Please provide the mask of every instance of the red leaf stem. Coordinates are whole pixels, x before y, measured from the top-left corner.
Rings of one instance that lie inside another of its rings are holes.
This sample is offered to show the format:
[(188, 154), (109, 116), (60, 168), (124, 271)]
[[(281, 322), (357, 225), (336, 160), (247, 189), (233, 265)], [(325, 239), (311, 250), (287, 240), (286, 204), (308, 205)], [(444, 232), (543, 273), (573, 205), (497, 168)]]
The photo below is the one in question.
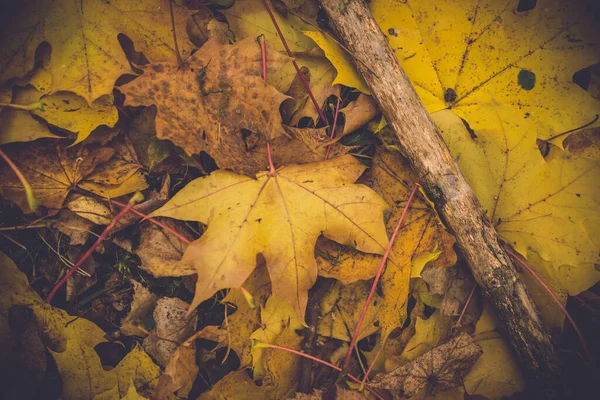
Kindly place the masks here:
[[(325, 365), (337, 371), (342, 371), (342, 368), (313, 356), (302, 352), (285, 347), (273, 344), (266, 343), (262, 343), (263, 348), (271, 348), (280, 350), (292, 353), (297, 355)], [(386, 400), (375, 391), (367, 386), (364, 387), (379, 399), (382, 400)], [(348, 377), (358, 383), (362, 383), (359, 379), (350, 374), (347, 374)]]
[[(338, 97), (335, 111), (333, 124), (330, 137), (330, 140), (333, 140), (335, 136), (335, 132), (337, 125), (338, 116), (340, 107), (340, 97)], [(327, 146), (327, 148), (325, 156), (325, 160), (327, 160), (330, 154), (331, 148), (331, 144)]]
[[(308, 83), (304, 77), (298, 65), (293, 58), (292, 63), (315, 108), (321, 120), (327, 125), (327, 120), (324, 115), (311, 90)], [(270, 17), (278, 34), (287, 53), (290, 57), (294, 58), (292, 53), (287, 44), (287, 42), (281, 31), (277, 22), (266, 0), (261, 0), (262, 3)]]
[(363, 323), (369, 306), (371, 302), (378, 283), (383, 273), (385, 265), (391, 251), (391, 249), (396, 238), (405, 216), (420, 184), (416, 182), (408, 200), (403, 209), (402, 213), (393, 233), (382, 259), (377, 273), (374, 279), (371, 290), (363, 308), (363, 309), (352, 337), (350, 345), (344, 361), (344, 369), (346, 369), (349, 364), (353, 350), (358, 339), (360, 329)]
[(571, 324), (577, 335), (582, 345), (585, 354), (588, 361), (591, 361), (591, 356), (583, 336), (577, 325), (569, 313), (551, 289), (531, 267), (514, 252), (510, 249), (506, 248), (507, 253), (511, 255), (515, 260), (534, 276), (534, 277), (547, 292), (551, 296), (553, 300), (561, 310), (564, 314)]
[(56, 285), (55, 285), (46, 299), (46, 303), (50, 303), (57, 292), (61, 287), (75, 272), (92, 254), (97, 247), (104, 241), (108, 234), (118, 222), (122, 218), (131, 210), (135, 203), (133, 200), (135, 196), (132, 199), (112, 220), (106, 227), (94, 243), (77, 262), (70, 269)]
[(474, 294), (477, 285), (475, 284), (472, 289), (467, 299), (459, 317), (455, 325), (455, 327), (459, 327), (459, 326), (470, 303)]

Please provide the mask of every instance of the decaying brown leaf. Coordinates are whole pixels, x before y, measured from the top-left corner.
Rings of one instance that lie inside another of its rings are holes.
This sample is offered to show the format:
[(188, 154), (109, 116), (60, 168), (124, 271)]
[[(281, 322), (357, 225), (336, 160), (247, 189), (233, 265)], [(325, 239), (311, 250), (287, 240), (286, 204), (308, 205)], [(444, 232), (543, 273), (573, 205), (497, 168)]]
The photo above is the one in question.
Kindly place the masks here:
[[(233, 45), (221, 45), (215, 36), (186, 61), (186, 68), (180, 68), (177, 64), (158, 63), (147, 66), (143, 75), (121, 87), (128, 105), (157, 105), (156, 130), (158, 139), (168, 139), (185, 150), (190, 155), (204, 151), (211, 155), (219, 167), (249, 174), (255, 173), (267, 165), (266, 158), (260, 163), (246, 156), (247, 148), (242, 129), (272, 138), (285, 134), (281, 125), (279, 106), (287, 97), (263, 81), (260, 75), (262, 71), (261, 49), (255, 38), (240, 41)], [(267, 73), (274, 71), (290, 59), (274, 51), (268, 51)]]
[(135, 335), (145, 337), (148, 332), (139, 328), (144, 326), (144, 321), (155, 306), (157, 302), (158, 297), (140, 283), (132, 279), (131, 282), (134, 292), (130, 311), (121, 321), (121, 333), (128, 335)]
[(480, 346), (476, 344), (470, 336), (464, 333), (447, 343), (437, 347), (426, 353), (409, 363), (389, 373), (377, 376), (371, 383), (371, 387), (387, 389), (397, 394), (401, 394), (410, 397), (425, 387), (431, 393), (446, 390), (462, 385), (464, 378), (483, 352)]
[(166, 366), (174, 352), (178, 348), (178, 344), (190, 337), (195, 331), (197, 319), (196, 315), (186, 317), (186, 312), (189, 306), (189, 304), (177, 298), (173, 298), (163, 297), (157, 301), (153, 315), (156, 325), (152, 335), (146, 337), (143, 343), (143, 347), (157, 362), (160, 366)]
[[(196, 271), (192, 268), (186, 268), (179, 263), (188, 245), (178, 237), (158, 226), (146, 220), (142, 225), (140, 236), (140, 243), (133, 251), (140, 257), (141, 263), (140, 268), (148, 272), (156, 277), (171, 276), (171, 277), (193, 275)], [(190, 243), (195, 238), (183, 222), (164, 218), (157, 218), (158, 221), (173, 229), (178, 233), (189, 239)]]
[[(105, 147), (88, 146), (84, 147), (80, 145), (68, 148), (64, 148), (54, 141), (43, 139), (30, 143), (25, 146), (17, 143), (6, 145), (3, 149), (23, 174), (33, 189), (35, 195), (42, 205), (50, 209), (50, 213), (56, 213), (63, 203), (72, 188), (92, 173), (96, 166), (110, 160), (115, 150)], [(4, 197), (14, 202), (26, 213), (31, 212), (25, 196), (25, 191), (22, 185), (8, 165), (4, 162), (0, 167), (0, 175), (4, 177), (0, 184), (0, 190)]]

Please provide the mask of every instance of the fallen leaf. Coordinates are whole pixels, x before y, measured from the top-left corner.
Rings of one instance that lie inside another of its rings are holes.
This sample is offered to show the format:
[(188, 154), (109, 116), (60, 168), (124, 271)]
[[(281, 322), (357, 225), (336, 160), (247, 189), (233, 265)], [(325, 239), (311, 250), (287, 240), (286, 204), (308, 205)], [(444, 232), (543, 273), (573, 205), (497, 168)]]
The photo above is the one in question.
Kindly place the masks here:
[(464, 378), (482, 354), (482, 349), (471, 337), (463, 333), (444, 344), (435, 348), (409, 363), (389, 373), (377, 376), (370, 384), (373, 388), (385, 388), (397, 394), (402, 394), (409, 397), (414, 395), (423, 388), (427, 388), (428, 393), (445, 390), (462, 385)]
[[(53, 138), (57, 139), (61, 137), (51, 133), (46, 123), (34, 118), (30, 112), (9, 107), (3, 107), (0, 111), (0, 144), (19, 142), (28, 142), (43, 138)], [(11, 93), (8, 99), (6, 99), (6, 103), (22, 105), (29, 105), (38, 100), (33, 99), (27, 94), (31, 91), (37, 91), (30, 87), (19, 90), (15, 89), (15, 93)]]
[(522, 120), (517, 127), (508, 122), (510, 111), (504, 106), (496, 104), (488, 106), (488, 112), (504, 123), (502, 130), (479, 130), (477, 139), (473, 139), (460, 119), (448, 111), (434, 114), (434, 119), (441, 126), (443, 135), (462, 170), (501, 237), (521, 254), (527, 254), (529, 248), (551, 263), (559, 283), (571, 295), (576, 295), (600, 280), (600, 273), (592, 266), (600, 262), (600, 256), (597, 252), (600, 222), (600, 187), (597, 183), (600, 164), (597, 160), (576, 157), (557, 148), (548, 159), (544, 159), (537, 149), (536, 134), (540, 129), (536, 122), (526, 119)]
[[(157, 62), (175, 60), (170, 10), (161, 0), (153, 0), (138, 4), (125, 0), (107, 2), (96, 0), (81, 2), (38, 0), (23, 2), (2, 15), (3, 39), (0, 43), (0, 81), (22, 76), (34, 66), (35, 52), (43, 41), (52, 45), (52, 58), (49, 68), (51, 87), (37, 87), (44, 92), (71, 91), (83, 97), (90, 104), (102, 95), (111, 94), (116, 80), (123, 74), (132, 70), (118, 40), (118, 34), (127, 35), (135, 43), (136, 49), (143, 52), (150, 61)], [(193, 13), (176, 4), (173, 8), (179, 47), (183, 58), (189, 55), (193, 48), (186, 35), (186, 18)]]
[[(215, 350), (222, 347), (226, 347), (236, 352), (240, 360), (240, 367), (244, 368), (253, 366), (252, 349), (252, 342), (249, 337), (260, 327), (260, 308), (250, 305), (242, 292), (237, 289), (231, 289), (227, 295), (221, 302), (225, 304), (227, 315), (219, 331), (214, 332), (206, 331), (207, 336), (201, 336), (209, 340), (215, 340), (214, 334), (216, 333), (221, 336), (224, 340), (219, 340)], [(257, 305), (264, 305), (271, 294), (271, 285), (268, 273), (263, 261), (261, 262), (246, 281), (243, 286), (252, 296)]]
[[(185, 267), (179, 263), (187, 246), (181, 239), (149, 221), (145, 221), (142, 225), (141, 229), (139, 245), (132, 251), (140, 257), (141, 264), (140, 268), (156, 277), (172, 276), (185, 276), (195, 274), (196, 271), (192, 268), (181, 268)], [(194, 237), (184, 223), (164, 218), (157, 218), (158, 221), (171, 228), (185, 237), (191, 242)]]
[[(423, 270), (421, 274), (428, 287), (430, 292), (442, 296), (442, 300), (439, 306), (441, 314), (445, 316), (454, 316), (458, 317), (461, 313), (470, 295), (476, 284), (472, 276), (467, 269), (465, 265), (459, 264), (449, 268), (439, 268), (432, 264), (428, 264)], [(473, 315), (478, 308), (476, 298), (472, 298), (468, 308), (463, 316), (462, 324), (468, 324), (475, 321), (480, 315)]]
[(199, 369), (196, 360), (196, 349), (194, 339), (199, 336), (195, 334), (177, 347), (166, 366), (164, 373), (160, 377), (157, 383), (156, 391), (153, 396), (153, 398), (163, 399), (168, 397), (174, 393), (179, 397), (187, 398), (194, 382), (198, 375)]
[(319, 163), (281, 167), (274, 176), (264, 172), (257, 175), (257, 180), (219, 170), (206, 177), (194, 180), (172, 198), (165, 206), (153, 213), (153, 216), (168, 216), (178, 219), (195, 220), (209, 225), (200, 239), (188, 246), (181, 262), (197, 269), (198, 279), (192, 309), (221, 289), (241, 286), (256, 266), (256, 254), (262, 254), (265, 258), (273, 286), (273, 294), (289, 302), (299, 317), (304, 320), (308, 290), (314, 283), (318, 272), (313, 250), (317, 237), (322, 234), (341, 243), (351, 244), (360, 251), (382, 253), (388, 241), (382, 219), (385, 204), (370, 188), (351, 184), (364, 172), (364, 167), (350, 155)]
[[(106, 147), (100, 148), (94, 146), (84, 147), (80, 145), (64, 149), (55, 142), (44, 140), (39, 140), (23, 146), (17, 143), (5, 146), (4, 151), (20, 170), (32, 187), (35, 195), (42, 205), (50, 209), (53, 214), (61, 207), (72, 187), (78, 184), (86, 177), (92, 173), (96, 166), (110, 159), (115, 151)], [(3, 164), (0, 168), (0, 174), (6, 178), (0, 184), (0, 190), (5, 198), (14, 202), (26, 213), (30, 212), (23, 187), (7, 164)]]
[(353, 132), (380, 114), (380, 112), (376, 102), (372, 97), (361, 93), (357, 99), (357, 100), (350, 102), (346, 107), (342, 108), (339, 112), (344, 114), (345, 120), (344, 126), (341, 137)]
[(465, 388), (470, 395), (480, 395), (492, 400), (505, 398), (525, 390), (525, 382), (522, 376), (516, 359), (505, 340), (495, 330), (498, 325), (492, 313), (490, 306), (486, 303), (482, 314), (476, 326), (476, 331), (473, 339), (483, 349), (483, 354), (473, 367), (464, 380)]
[[(543, 321), (547, 327), (561, 331), (565, 320), (565, 314), (552, 298), (548, 292), (530, 272), (521, 267), (519, 275), (525, 284), (541, 315)], [(532, 268), (545, 284), (556, 296), (561, 304), (566, 307), (568, 298), (567, 290), (559, 283), (559, 278), (554, 269), (549, 263), (532, 250), (528, 250), (527, 259), (528, 265)]]
[(426, 319), (416, 316), (415, 334), (409, 340), (399, 358), (403, 361), (411, 361), (421, 356), (436, 347), (440, 341), (444, 339), (453, 321), (450, 317), (444, 316), (437, 309), (433, 314)]
[[(257, 340), (266, 343), (275, 343), (279, 340), (278, 338), (286, 332), (292, 332), (303, 329), (303, 323), (297, 316), (289, 303), (282, 299), (275, 296), (270, 296), (267, 300), (265, 306), (260, 308), (261, 323), (259, 328), (251, 334), (249, 339), (252, 341)], [(254, 373), (253, 378), (256, 380), (263, 379), (267, 373), (265, 365), (265, 349), (259, 348), (253, 348), (251, 352), (253, 360), (253, 369)], [(290, 337), (291, 342), (296, 344), (295, 337)]]
[(264, 394), (261, 389), (262, 388), (256, 385), (249, 376), (247, 370), (240, 370), (231, 372), (215, 384), (209, 391), (202, 393), (198, 399), (205, 400), (241, 399), (244, 398), (253, 399), (259, 399), (264, 398)]
[[(287, 97), (263, 81), (260, 75), (262, 71), (262, 62), (260, 46), (253, 37), (232, 45), (220, 45), (217, 38), (211, 38), (202, 48), (186, 61), (187, 68), (179, 68), (178, 64), (158, 63), (148, 65), (143, 75), (120, 88), (126, 96), (126, 105), (157, 105), (156, 132), (158, 139), (168, 139), (185, 150), (190, 155), (204, 151), (211, 155), (219, 167), (245, 173), (254, 173), (268, 165), (266, 158), (260, 163), (253, 159), (247, 159), (247, 145), (242, 134), (242, 129), (274, 138), (285, 133), (281, 125), (279, 106)], [(274, 51), (268, 51), (268, 71), (288, 62), (288, 58)]]
[(70, 237), (69, 245), (82, 245), (86, 243), (91, 231), (95, 224), (79, 216), (75, 213), (69, 210), (62, 210), (58, 215), (57, 221), (51, 225), (60, 231)]
[[(223, 10), (230, 28), (235, 34), (237, 40), (249, 38), (256, 38), (262, 34), (265, 35), (265, 40), (277, 51), (284, 52), (285, 49), (269, 16), (262, 3), (252, 0), (237, 0), (232, 8)], [(301, 30), (314, 30), (312, 26), (304, 22), (298, 17), (291, 14), (284, 16), (276, 12), (273, 13), (282, 33), (285, 38), (292, 53), (300, 53), (315, 47), (311, 40), (302, 34)], [(269, 5), (273, 11), (273, 4)]]
[[(293, 55), (299, 67), (306, 67), (310, 72), (308, 82), (316, 102), (320, 107), (330, 95), (339, 95), (339, 87), (333, 85), (335, 70), (332, 65), (325, 57), (323, 53), (303, 32), (318, 29), (291, 13), (284, 15), (274, 11), (274, 15)], [(254, 39), (260, 35), (264, 35), (266, 43), (273, 47), (275, 51), (287, 54), (267, 12), (261, 3), (253, 0), (241, 0), (235, 2), (234, 6), (223, 11), (227, 19), (230, 28), (238, 41), (249, 38)], [(316, 121), (318, 114), (303, 85), (298, 85), (301, 90), (295, 91), (293, 96), (297, 104), (292, 116), (288, 115), (290, 125), (295, 127), (301, 118), (308, 117)], [(267, 74), (267, 82), (282, 92), (287, 92), (294, 81), (298, 82), (296, 70), (292, 64), (288, 63)], [(274, 10), (274, 3), (270, 8)]]
[[(97, 326), (84, 318), (70, 316), (62, 310), (53, 307), (43, 302), (29, 286), (25, 276), (8, 257), (0, 252), (0, 286), (4, 295), (0, 299), (0, 318), (4, 319), (11, 307), (15, 305), (30, 307), (33, 311), (39, 331), (43, 336), (43, 340), (55, 361), (62, 379), (62, 398), (92, 398), (96, 395), (106, 392), (119, 384), (119, 392), (123, 396), (129, 387), (121, 382), (133, 380), (137, 388), (142, 389), (158, 376), (158, 367), (138, 348), (131, 351), (119, 364), (115, 369), (109, 371), (105, 370), (94, 347), (98, 344), (106, 341), (104, 332)], [(4, 349), (7, 343), (6, 336), (2, 336), (0, 341)], [(9, 325), (2, 322), (2, 327)]]
[(128, 138), (126, 136), (117, 138), (109, 144), (116, 150), (113, 156), (108, 162), (99, 165), (96, 169), (79, 184), (79, 186), (92, 192), (108, 198), (114, 198), (138, 191), (144, 190), (148, 187), (142, 167), (137, 158), (137, 155), (133, 146)]
[(320, 48), (324, 50), (326, 56), (337, 70), (337, 75), (332, 84), (342, 84), (349, 87), (354, 88), (365, 94), (370, 95), (370, 92), (361, 75), (356, 72), (353, 68), (342, 68), (338, 69), (337, 66), (342, 66), (353, 65), (351, 56), (345, 51), (332, 39), (319, 31), (315, 32), (304, 32), (304, 34), (312, 39)]
[(189, 304), (177, 298), (162, 297), (157, 302), (153, 313), (153, 317), (156, 324), (152, 335), (147, 336), (143, 342), (143, 347), (157, 362), (160, 366), (166, 366), (174, 352), (178, 348), (178, 344), (184, 341), (194, 333), (197, 321), (197, 315), (186, 317), (186, 312), (189, 307)]
[[(321, 301), (320, 310), (321, 317), (318, 322), (317, 329), (318, 334), (326, 337), (330, 337), (349, 342), (354, 328), (357, 324), (372, 285), (370, 281), (361, 281), (355, 283), (344, 285), (338, 282), (332, 285)], [(378, 310), (377, 306), (382, 300), (380, 296), (376, 295), (370, 304), (358, 335), (358, 341), (376, 332), (380, 329), (380, 325), (377, 314)]]
[[(456, 261), (456, 255), (453, 250), (454, 239), (442, 226), (435, 212), (425, 200), (416, 197), (407, 213), (398, 237), (393, 246), (389, 261), (381, 280), (383, 297), (379, 312), (379, 319), (384, 337), (395, 328), (402, 325), (406, 316), (406, 303), (408, 299), (412, 263), (415, 256), (437, 249), (441, 252), (434, 263), (441, 268), (453, 265)], [(388, 233), (393, 232), (416, 179), (407, 162), (397, 153), (378, 149), (373, 161), (373, 166), (367, 179), (375, 191), (379, 193), (386, 202), (393, 205), (391, 215), (387, 221), (386, 226)], [(317, 249), (319, 274), (323, 276), (337, 279), (343, 283), (349, 283), (370, 278), (375, 275), (381, 260), (380, 256), (358, 253), (354, 249), (338, 245), (330, 241), (320, 241)]]
[(80, 195), (76, 195), (65, 204), (67, 208), (78, 216), (96, 225), (108, 225), (114, 216), (110, 208), (104, 203), (93, 198)]
[(153, 171), (158, 165), (174, 152), (174, 147), (169, 141), (159, 140), (156, 136), (155, 119), (157, 111), (156, 107), (145, 107), (133, 117), (128, 131), (128, 135), (134, 147), (140, 163), (149, 171)]
[(136, 280), (130, 279), (134, 292), (130, 310), (127, 314), (121, 321), (121, 325), (120, 332), (125, 335), (135, 335), (143, 337), (147, 336), (147, 331), (140, 330), (139, 326), (145, 327), (145, 320), (156, 305), (158, 297)]

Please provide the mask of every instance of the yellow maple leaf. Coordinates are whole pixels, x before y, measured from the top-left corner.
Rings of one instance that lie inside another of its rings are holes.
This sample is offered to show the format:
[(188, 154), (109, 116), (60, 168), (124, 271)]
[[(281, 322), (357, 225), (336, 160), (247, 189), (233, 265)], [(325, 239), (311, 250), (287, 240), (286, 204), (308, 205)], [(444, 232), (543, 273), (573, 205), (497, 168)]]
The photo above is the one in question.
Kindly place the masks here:
[[(409, 208), (397, 240), (394, 243), (386, 269), (381, 279), (383, 297), (378, 307), (378, 317), (385, 336), (398, 326), (402, 325), (406, 316), (406, 306), (410, 289), (411, 267), (414, 268), (413, 262), (424, 261), (431, 257), (434, 251), (442, 252), (435, 261), (437, 266), (441, 268), (453, 265), (456, 261), (456, 255), (453, 250), (454, 239), (441, 225), (435, 212), (425, 200), (417, 197)], [(407, 162), (399, 153), (382, 150), (376, 153), (370, 173), (371, 185), (388, 204), (393, 204), (392, 213), (386, 224), (386, 228), (390, 233), (394, 230), (411, 190), (411, 183), (417, 181)], [(380, 256), (369, 254), (361, 254), (352, 249), (330, 242), (319, 241), (318, 254), (319, 275), (337, 279), (346, 284), (360, 280), (368, 279), (375, 275), (381, 260)], [(416, 257), (420, 255), (428, 255), (423, 260)]]
[(349, 87), (354, 88), (364, 93), (369, 95), (371, 94), (361, 75), (356, 72), (354, 68), (347, 68), (348, 65), (352, 65), (352, 61), (351, 56), (335, 43), (332, 39), (321, 32), (309, 32), (304, 32), (304, 34), (309, 37), (320, 47), (324, 50), (326, 56), (334, 66), (341, 66), (340, 70), (337, 71), (337, 75), (332, 84), (342, 84)]
[(540, 129), (535, 121), (524, 119), (517, 124), (510, 122), (508, 116), (511, 112), (506, 106), (490, 104), (486, 109), (487, 114), (495, 116), (503, 126), (501, 130), (480, 130), (477, 138), (473, 139), (460, 119), (449, 111), (433, 114), (434, 119), (440, 126), (444, 137), (462, 170), (501, 237), (523, 255), (528, 255), (528, 249), (532, 249), (544, 259), (550, 262), (555, 270), (551, 275), (555, 275), (563, 288), (571, 295), (576, 295), (600, 280), (600, 274), (594, 267), (600, 260), (597, 250), (598, 246), (600, 211), (600, 188), (598, 181), (599, 161), (580, 158), (558, 149), (545, 159), (539, 153), (536, 142), (536, 134)]
[[(22, 76), (33, 67), (36, 49), (43, 41), (52, 45), (52, 54), (49, 69), (51, 76), (51, 88), (37, 88), (52, 93), (62, 90), (71, 91), (81, 96), (90, 104), (100, 96), (112, 93), (114, 84), (119, 76), (132, 70), (118, 39), (119, 34), (127, 35), (134, 43), (137, 51), (142, 51), (151, 62), (176, 60), (169, 7), (162, 0), (152, 0), (139, 3), (126, 0), (107, 1), (97, 0), (75, 1), (32, 0), (23, 2), (2, 15), (0, 22), (5, 29), (0, 46), (0, 81)], [(193, 47), (186, 34), (186, 17), (192, 13), (176, 3), (173, 8), (179, 48), (184, 59), (190, 54)]]
[(89, 136), (92, 131), (102, 124), (112, 128), (118, 120), (118, 113), (113, 104), (113, 95), (101, 96), (89, 106), (85, 99), (70, 92), (60, 92), (50, 95), (45, 95), (32, 86), (28, 86), (23, 88), (15, 87), (12, 103), (18, 105), (32, 105), (39, 104), (38, 108), (34, 108), (30, 111), (16, 110), (6, 107), (0, 115), (0, 143), (21, 142), (31, 141), (43, 137), (58, 137), (49, 132), (47, 125), (38, 122), (32, 115), (43, 118), (47, 123), (75, 133), (77, 137), (74, 144), (79, 143)]
[[(4, 350), (10, 347), (11, 335), (9, 330), (5, 330), (9, 325), (6, 317), (10, 308), (17, 305), (31, 307), (36, 319), (36, 324), (43, 339), (56, 363), (62, 379), (62, 397), (70, 399), (93, 398), (117, 387), (116, 393), (118, 398), (127, 394), (133, 382), (133, 390), (144, 387), (159, 377), (159, 367), (153, 363), (149, 356), (137, 346), (112, 370), (105, 370), (94, 347), (100, 343), (106, 342), (105, 333), (97, 325), (83, 318), (70, 316), (64, 311), (47, 304), (30, 288), (25, 275), (21, 272), (10, 258), (0, 252), (0, 285), (3, 295), (0, 299), (0, 348)], [(5, 358), (0, 358), (0, 362), (6, 362)]]
[(349, 155), (319, 163), (282, 167), (273, 175), (266, 172), (258, 174), (256, 180), (221, 170), (213, 172), (210, 176), (194, 180), (172, 198), (165, 206), (154, 212), (152, 216), (167, 216), (184, 220), (195, 220), (209, 225), (200, 239), (188, 246), (181, 262), (194, 267), (199, 274), (192, 309), (223, 288), (240, 287), (255, 268), (257, 253), (264, 256), (272, 282), (273, 294), (288, 301), (303, 321), (309, 290), (313, 285), (318, 273), (313, 251), (317, 238), (321, 234), (340, 243), (349, 244), (361, 251), (382, 254), (388, 241), (383, 222), (383, 211), (386, 207), (385, 202), (368, 187), (352, 184), (366, 168)]

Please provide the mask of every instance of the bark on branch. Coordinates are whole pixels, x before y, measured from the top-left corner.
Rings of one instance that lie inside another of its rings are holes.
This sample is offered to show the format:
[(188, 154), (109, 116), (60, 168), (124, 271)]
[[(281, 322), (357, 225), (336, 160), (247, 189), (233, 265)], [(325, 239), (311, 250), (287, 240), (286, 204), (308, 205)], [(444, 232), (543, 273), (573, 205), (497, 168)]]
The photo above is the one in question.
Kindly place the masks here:
[(422, 186), (435, 202), (437, 211), (455, 236), (460, 249), (484, 295), (488, 298), (505, 330), (522, 368), (530, 389), (541, 398), (547, 399), (556, 397), (556, 388), (559, 381), (559, 371), (556, 352), (534, 304), (524, 284), (519, 280), (511, 260), (504, 250), (497, 233), (487, 217), (475, 195), (455, 162), (438, 130), (425, 109), (384, 36), (363, 0), (320, 0), (328, 15), (330, 23), (343, 43), (357, 60), (356, 67), (364, 78), (387, 120), (396, 133), (404, 153), (419, 176)]

